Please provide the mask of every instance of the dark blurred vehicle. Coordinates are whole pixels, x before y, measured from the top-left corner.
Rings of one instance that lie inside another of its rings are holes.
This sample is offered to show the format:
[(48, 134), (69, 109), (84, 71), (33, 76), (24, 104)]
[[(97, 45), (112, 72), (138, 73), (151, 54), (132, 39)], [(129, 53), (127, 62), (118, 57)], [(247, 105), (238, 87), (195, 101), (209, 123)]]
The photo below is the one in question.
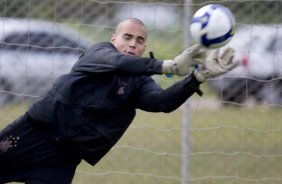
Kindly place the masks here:
[(55, 23), (41, 20), (21, 19), (4, 19), (0, 19), (0, 40), (1, 44), (0, 53), (0, 105), (16, 100), (23, 99), (30, 97), (37, 97), (50, 87), (54, 80), (60, 75), (68, 72), (84, 50), (90, 47), (91, 43), (77, 32), (71, 29)]
[(232, 47), (236, 50), (236, 58), (240, 60), (240, 65), (230, 72), (220, 77), (208, 81), (209, 86), (213, 89), (221, 100), (227, 104), (241, 104), (251, 99), (259, 103), (262, 103), (270, 105), (282, 105), (282, 32), (282, 28), (278, 25), (239, 25), (234, 37), (228, 45)]

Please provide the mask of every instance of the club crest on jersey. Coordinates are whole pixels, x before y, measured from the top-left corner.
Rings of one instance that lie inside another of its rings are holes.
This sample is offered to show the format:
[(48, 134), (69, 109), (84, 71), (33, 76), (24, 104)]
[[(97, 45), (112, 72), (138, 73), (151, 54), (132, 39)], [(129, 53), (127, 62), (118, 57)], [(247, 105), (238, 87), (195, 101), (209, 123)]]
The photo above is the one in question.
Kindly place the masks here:
[(127, 84), (123, 81), (122, 80), (120, 88), (117, 90), (117, 94), (119, 95), (123, 95), (125, 92), (125, 88)]
[(19, 137), (9, 136), (5, 138), (3, 139), (5, 140), (0, 141), (0, 152), (5, 152), (12, 148), (17, 147), (17, 143), (19, 139)]

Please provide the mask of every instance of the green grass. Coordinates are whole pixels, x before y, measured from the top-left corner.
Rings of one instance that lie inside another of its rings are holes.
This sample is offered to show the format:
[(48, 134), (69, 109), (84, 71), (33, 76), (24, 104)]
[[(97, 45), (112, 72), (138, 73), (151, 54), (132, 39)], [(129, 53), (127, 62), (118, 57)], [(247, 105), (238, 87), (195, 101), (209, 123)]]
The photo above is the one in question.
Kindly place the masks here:
[[(271, 184), (282, 183), (282, 176), (281, 172), (282, 168), (282, 149), (281, 144), (282, 136), (281, 109), (275, 108), (268, 108), (260, 106), (255, 107), (227, 108), (212, 109), (207, 108), (201, 109), (201, 105), (195, 109), (190, 109), (189, 118), (190, 116), (189, 140), (190, 144), (189, 167), (189, 184), (223, 184), (230, 183), (251, 184), (256, 183)], [(159, 113), (150, 113), (139, 111), (136, 118), (133, 123), (118, 143), (97, 165), (93, 167), (84, 162), (79, 165), (73, 183), (82, 184), (108, 183), (125, 184), (154, 184), (159, 183), (172, 184), (181, 182), (181, 167), (182, 159), (181, 155), (182, 121), (182, 110), (179, 109), (169, 114)], [(25, 105), (4, 107), (0, 110), (1, 124), (2, 127), (12, 119), (21, 114), (25, 110)]]

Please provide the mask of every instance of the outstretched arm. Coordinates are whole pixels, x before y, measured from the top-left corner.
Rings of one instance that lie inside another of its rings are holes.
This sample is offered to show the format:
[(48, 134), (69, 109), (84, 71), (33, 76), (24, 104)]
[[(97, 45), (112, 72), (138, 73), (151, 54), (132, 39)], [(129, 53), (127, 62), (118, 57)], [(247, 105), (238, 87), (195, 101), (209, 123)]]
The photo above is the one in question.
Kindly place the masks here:
[(183, 51), (183, 52), (174, 58), (170, 60), (164, 60), (164, 61), (151, 58), (143, 58), (138, 56), (130, 55), (126, 55), (118, 52), (112, 44), (107, 42), (96, 44), (90, 48), (87, 52), (83, 54), (79, 60), (73, 68), (73, 71), (87, 73), (97, 73), (95, 74), (104, 73), (109, 73), (119, 75), (128, 75), (135, 76), (140, 75), (167, 74), (175, 74), (181, 76), (186, 75), (191, 72), (190, 68), (202, 62), (202, 60), (195, 60), (195, 57), (201, 56), (199, 49), (200, 49), (199, 45), (196, 45)]
[[(194, 94), (195, 91), (199, 90), (199, 88), (200, 82), (195, 78), (193, 74), (192, 74), (174, 84), (165, 90), (161, 88), (156, 86), (156, 85), (153, 81), (151, 82), (143, 82), (144, 85), (139, 86), (138, 98), (137, 96), (138, 102), (137, 101), (138, 107), (139, 108), (145, 111), (154, 112), (170, 112), (176, 109), (184, 103), (190, 96)], [(148, 78), (144, 80), (149, 80)]]
[(90, 48), (87, 52), (82, 55), (78, 62), (77, 62), (73, 68), (73, 71), (86, 73), (93, 74), (106, 73), (118, 75), (145, 75), (162, 74), (162, 62), (156, 59), (148, 58), (143, 58), (136, 56), (119, 53), (111, 43), (106, 42), (104, 43), (99, 43)]
[(153, 84), (147, 86), (143, 86), (143, 89), (141, 90), (142, 94), (139, 99), (139, 105), (141, 109), (149, 111), (158, 112), (169, 112), (174, 110), (187, 100), (194, 92), (198, 92), (200, 83), (205, 81), (207, 78), (214, 77), (224, 74), (231, 70), (237, 66), (238, 62), (233, 62), (234, 52), (233, 48), (226, 48), (221, 55), (219, 49), (215, 50), (213, 54), (205, 60), (199, 62), (203, 64), (199, 64), (191, 75), (176, 83), (167, 89), (163, 90), (159, 88), (154, 89)]

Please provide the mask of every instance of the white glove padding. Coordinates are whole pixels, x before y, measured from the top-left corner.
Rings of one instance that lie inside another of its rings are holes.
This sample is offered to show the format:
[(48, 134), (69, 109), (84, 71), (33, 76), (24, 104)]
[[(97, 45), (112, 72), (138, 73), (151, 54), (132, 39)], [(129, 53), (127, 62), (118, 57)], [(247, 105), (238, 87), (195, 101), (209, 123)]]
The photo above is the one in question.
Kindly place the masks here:
[(201, 46), (197, 44), (183, 51), (180, 55), (176, 56), (173, 60), (164, 60), (162, 66), (162, 73), (167, 74), (175, 74), (181, 76), (189, 74), (191, 71), (190, 67), (195, 66), (198, 64), (200, 64), (204, 61), (200, 57), (203, 55), (204, 51), (200, 51)]
[(194, 74), (197, 79), (199, 82), (203, 82), (208, 78), (212, 78), (226, 73), (236, 67), (239, 63), (240, 62), (233, 62), (234, 54), (234, 49), (229, 47), (230, 48), (225, 49), (221, 55), (222, 56), (219, 56), (220, 51), (219, 49), (215, 50), (213, 54), (209, 57), (207, 59), (204, 63), (197, 65), (197, 67), (195, 69)]

